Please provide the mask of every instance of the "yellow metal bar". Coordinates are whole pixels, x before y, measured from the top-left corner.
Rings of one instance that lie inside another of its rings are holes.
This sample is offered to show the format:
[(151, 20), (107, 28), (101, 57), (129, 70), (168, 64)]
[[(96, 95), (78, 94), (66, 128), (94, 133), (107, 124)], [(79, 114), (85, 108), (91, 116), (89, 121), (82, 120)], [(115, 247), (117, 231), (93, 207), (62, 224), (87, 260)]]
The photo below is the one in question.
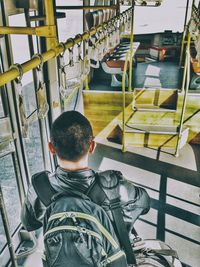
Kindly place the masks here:
[(181, 92), (183, 92), (185, 87), (186, 77), (187, 71), (187, 67), (188, 61), (187, 63), (188, 58), (188, 54), (186, 52), (186, 56), (184, 66), (184, 70), (182, 83)]
[(105, 6), (56, 6), (56, 9), (59, 10), (100, 10), (98, 9), (102, 10), (113, 9), (118, 9), (118, 5), (107, 6), (103, 5)]
[(0, 27), (0, 34), (4, 35), (7, 34), (12, 34), (33, 35), (47, 37), (56, 37), (56, 27), (54, 26), (42, 26), (40, 27)]
[(133, 4), (131, 12), (132, 12), (131, 17), (131, 28), (130, 43), (130, 57), (129, 72), (129, 80), (128, 91), (132, 91), (132, 68), (133, 58), (132, 60), (133, 54), (133, 48), (134, 32), (133, 34), (134, 30), (134, 7), (135, 3), (133, 1)]
[(0, 34), (4, 35), (7, 34), (23, 34), (32, 35), (36, 35), (36, 28), (34, 27), (2, 27), (4, 26), (0, 27)]
[(122, 133), (123, 131), (122, 136), (122, 152), (125, 152), (126, 151), (125, 136), (125, 116), (126, 100), (126, 96), (125, 92), (126, 84), (126, 75), (130, 53), (128, 51), (126, 54), (124, 67), (122, 81), (122, 96), (123, 100), (121, 101), (123, 101), (122, 106), (123, 110), (122, 111)]
[[(103, 29), (108, 23), (105, 23), (101, 26), (99, 26), (95, 28), (93, 28), (89, 31), (79, 35), (76, 36), (78, 37), (68, 39), (65, 44), (65, 48), (68, 49), (79, 43), (83, 40), (88, 40), (90, 36), (95, 34)], [(18, 69), (10, 69), (5, 72), (0, 74), (0, 86), (2, 86), (18, 77), (21, 74), (16, 70)], [(63, 46), (58, 44), (56, 47), (52, 48), (45, 52), (41, 54), (44, 63), (53, 58), (58, 56), (58, 55), (64, 51), (64, 50)], [(39, 59), (40, 58), (33, 58), (21, 64), (23, 72), (24, 73), (25, 73), (35, 68), (41, 63)], [(120, 15), (122, 15), (130, 10), (129, 8), (128, 10), (127, 10)]]
[(181, 115), (179, 127), (177, 143), (176, 148), (175, 155), (177, 158), (179, 154), (180, 140), (182, 135), (183, 125), (185, 113), (187, 101), (189, 87), (190, 81), (190, 49), (191, 37), (189, 32), (188, 35), (188, 41), (186, 54), (186, 58), (187, 74), (186, 88), (185, 89), (183, 103)]
[(90, 88), (89, 87), (89, 83), (88, 74), (85, 78), (85, 90), (89, 90)]
[[(53, 1), (51, 0), (45, 0), (44, 2), (45, 8), (46, 22), (46, 26), (55, 26), (55, 21), (54, 12)], [(58, 43), (57, 36), (52, 36), (54, 37), (48, 37), (46, 41), (47, 45), (47, 49), (54, 48)]]
[(183, 65), (182, 64), (182, 62), (184, 47), (185, 42), (186, 30), (186, 26), (184, 29), (182, 41), (181, 48), (180, 58), (179, 62), (179, 66)]
[[(182, 64), (183, 55), (184, 49), (184, 44), (188, 42), (185, 42), (186, 35), (188, 30), (187, 27), (187, 15), (188, 11), (187, 9), (186, 15), (184, 29), (182, 41), (181, 48), (180, 58), (179, 62), (179, 66), (183, 65)], [(191, 15), (192, 17), (193, 8), (195, 4), (195, 0), (192, 1)], [(187, 4), (188, 9), (189, 8), (189, 4)]]

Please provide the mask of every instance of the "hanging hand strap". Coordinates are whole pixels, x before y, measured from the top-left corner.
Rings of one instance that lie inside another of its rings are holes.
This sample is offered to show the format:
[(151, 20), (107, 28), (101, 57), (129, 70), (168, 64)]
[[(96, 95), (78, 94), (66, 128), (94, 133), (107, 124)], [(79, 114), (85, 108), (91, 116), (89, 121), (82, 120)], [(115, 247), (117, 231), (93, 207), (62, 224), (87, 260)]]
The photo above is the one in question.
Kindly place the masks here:
[(44, 62), (43, 58), (41, 54), (36, 54), (31, 58), (38, 58), (40, 61), (40, 63), (36, 69), (37, 69), (38, 83), (36, 94), (37, 98), (38, 108), (38, 118), (41, 119), (45, 119), (49, 110), (49, 106), (47, 101), (45, 85), (45, 82), (44, 82), (42, 70)]
[(29, 137), (28, 136), (28, 121), (26, 117), (24, 102), (23, 94), (22, 91), (23, 87), (22, 85), (23, 69), (21, 65), (17, 63), (11, 66), (10, 69), (15, 69), (19, 72), (19, 76), (15, 79), (16, 86), (17, 88), (16, 93), (18, 105), (20, 118), (21, 123), (22, 135), (25, 138)]

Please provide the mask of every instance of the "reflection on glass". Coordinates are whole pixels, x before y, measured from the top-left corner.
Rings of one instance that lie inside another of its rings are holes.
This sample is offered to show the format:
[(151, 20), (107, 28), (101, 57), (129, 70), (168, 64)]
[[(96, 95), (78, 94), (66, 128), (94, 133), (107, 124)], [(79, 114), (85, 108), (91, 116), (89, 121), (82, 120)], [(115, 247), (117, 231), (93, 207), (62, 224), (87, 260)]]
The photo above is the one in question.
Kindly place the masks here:
[[(20, 210), (21, 208), (19, 196), (18, 192), (16, 179), (15, 172), (13, 164), (12, 155), (8, 155), (0, 159), (0, 170), (1, 168), (0, 177), (0, 181), (2, 188), (6, 209), (10, 227), (11, 233), (12, 235), (13, 233), (20, 222)], [(4, 232), (3, 225), (4, 224), (0, 223), (0, 250), (2, 249), (5, 244), (5, 236)]]
[(45, 169), (44, 168), (42, 153), (41, 142), (40, 136), (39, 125), (38, 121), (36, 121), (29, 125), (29, 137), (24, 139), (25, 147), (25, 149), (27, 153), (28, 163), (31, 176), (32, 175)]

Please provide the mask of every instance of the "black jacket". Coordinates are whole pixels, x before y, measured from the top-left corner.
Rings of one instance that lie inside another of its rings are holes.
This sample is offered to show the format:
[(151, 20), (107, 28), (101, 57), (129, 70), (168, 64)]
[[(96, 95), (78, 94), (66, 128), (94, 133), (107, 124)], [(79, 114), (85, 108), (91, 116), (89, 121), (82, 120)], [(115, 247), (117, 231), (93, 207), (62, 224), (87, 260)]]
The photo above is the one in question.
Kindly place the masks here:
[[(120, 172), (117, 173), (122, 176), (121, 177), (118, 187), (119, 192), (121, 197), (121, 203), (123, 210), (124, 219), (127, 224), (127, 227), (130, 232), (134, 223), (139, 216), (148, 212), (150, 207), (150, 199), (147, 193), (143, 188), (134, 186), (134, 184), (124, 178)], [(95, 173), (92, 169), (77, 171), (67, 171), (59, 167), (58, 167), (54, 173), (50, 175), (50, 182), (53, 188), (59, 193), (65, 192), (67, 190), (75, 190), (85, 194), (90, 185), (94, 182), (95, 177)], [(32, 186), (31, 186), (28, 191), (25, 201), (22, 208), (21, 215), (21, 221), (24, 226), (28, 231), (32, 231), (37, 229), (43, 226), (43, 220), (46, 208), (40, 201), (37, 196)], [(113, 181), (112, 176), (112, 172), (115, 173), (115, 171), (106, 171), (98, 173), (99, 177), (104, 181), (104, 183), (107, 187), (111, 187)], [(109, 208), (109, 201), (105, 200), (101, 207), (107, 212), (112, 221), (112, 215)]]

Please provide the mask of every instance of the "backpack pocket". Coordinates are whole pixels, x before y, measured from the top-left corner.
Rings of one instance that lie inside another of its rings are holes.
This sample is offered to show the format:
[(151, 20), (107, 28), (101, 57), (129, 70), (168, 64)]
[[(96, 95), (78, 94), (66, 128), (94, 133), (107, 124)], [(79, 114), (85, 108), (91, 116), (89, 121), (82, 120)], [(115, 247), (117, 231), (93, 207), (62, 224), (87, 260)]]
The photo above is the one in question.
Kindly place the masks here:
[[(107, 255), (103, 249), (103, 247), (101, 241), (98, 237), (87, 232), (87, 229), (82, 238), (79, 235), (76, 239), (75, 238), (73, 243), (76, 251), (79, 256), (86, 262), (91, 266), (102, 266), (101, 263), (103, 257)], [(94, 232), (94, 234), (98, 235), (98, 234)], [(84, 241), (83, 239), (84, 237)]]
[(63, 267), (67, 265), (69, 267), (79, 266), (86, 267), (102, 266), (100, 263), (102, 259), (106, 254), (103, 249), (101, 237), (97, 232), (82, 227), (76, 226), (71, 226), (59, 226), (54, 228), (47, 232), (44, 240), (46, 257), (46, 262), (48, 267), (52, 267), (56, 266)]
[(47, 266), (49, 267), (53, 267), (57, 260), (61, 252), (61, 251), (63, 244), (63, 238), (62, 233), (57, 232), (50, 235), (46, 238), (44, 243), (45, 247), (45, 251)]

